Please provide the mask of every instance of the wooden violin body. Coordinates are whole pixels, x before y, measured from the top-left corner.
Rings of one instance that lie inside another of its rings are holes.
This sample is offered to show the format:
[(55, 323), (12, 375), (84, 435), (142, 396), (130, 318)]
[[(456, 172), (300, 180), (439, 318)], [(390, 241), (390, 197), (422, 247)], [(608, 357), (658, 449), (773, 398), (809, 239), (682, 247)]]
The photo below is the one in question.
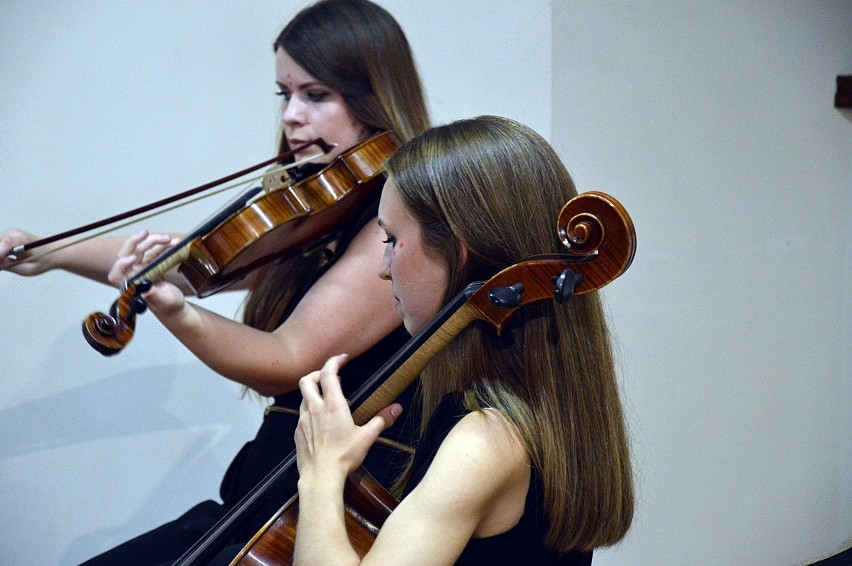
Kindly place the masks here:
[(126, 283), (121, 296), (113, 304), (109, 313), (94, 312), (83, 321), (82, 330), (87, 342), (103, 355), (115, 355), (128, 343), (134, 334), (136, 315), (144, 312), (146, 305), (140, 294), (175, 266), (199, 297), (208, 296), (232, 284), (268, 262), (308, 249), (333, 236), (347, 218), (359, 213), (371, 202), (382, 185), (385, 162), (402, 144), (393, 131), (379, 133), (339, 155), (332, 163), (317, 173), (292, 184), (289, 178), (278, 179), (273, 188), (257, 198), (258, 189), (248, 192), (216, 215)]
[(280, 179), (279, 188), (268, 192), (248, 205), (194, 243), (190, 256), (179, 265), (178, 270), (200, 298), (209, 296), (272, 260), (298, 252), (313, 245), (337, 230), (344, 220), (360, 210), (375, 197), (376, 191), (381, 188), (385, 161), (402, 144), (394, 132), (384, 131), (341, 154), (325, 169), (294, 184), (287, 179)]
[[(568, 250), (566, 254), (534, 256), (503, 270), (484, 283), (473, 283), (441, 310), (436, 317), (374, 375), (350, 400), (354, 423), (360, 426), (393, 401), (420, 373), (434, 356), (475, 320), (487, 321), (499, 334), (511, 315), (526, 304), (550, 299), (562, 304), (572, 297), (600, 289), (626, 271), (635, 256), (636, 236), (632, 221), (623, 206), (608, 194), (588, 191), (572, 199), (564, 206), (557, 219), (557, 233)], [(362, 468), (349, 476), (344, 492), (345, 521), (350, 541), (360, 557), (367, 553), (385, 520), (396, 505), (396, 500)], [(298, 517), (298, 499), (295, 495), (255, 536), (232, 562), (231, 566), (259, 566), (271, 564), (292, 564)], [(288, 464), (296, 460), (291, 454)]]

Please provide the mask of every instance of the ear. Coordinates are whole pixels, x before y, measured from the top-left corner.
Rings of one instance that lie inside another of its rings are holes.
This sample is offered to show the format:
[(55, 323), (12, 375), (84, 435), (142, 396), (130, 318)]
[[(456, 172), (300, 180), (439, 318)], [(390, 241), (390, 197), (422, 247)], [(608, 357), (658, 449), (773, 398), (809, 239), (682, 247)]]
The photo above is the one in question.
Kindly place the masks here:
[(463, 241), (459, 241), (459, 270), (463, 269), (466, 265), (468, 258), (468, 249), (466, 245), (465, 245)]

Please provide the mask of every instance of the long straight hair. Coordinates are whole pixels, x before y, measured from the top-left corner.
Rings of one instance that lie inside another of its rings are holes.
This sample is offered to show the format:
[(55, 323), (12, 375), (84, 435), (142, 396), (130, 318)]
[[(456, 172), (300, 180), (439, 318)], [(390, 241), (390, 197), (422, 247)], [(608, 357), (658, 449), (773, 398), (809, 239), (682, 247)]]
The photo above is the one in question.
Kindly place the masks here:
[[(521, 438), (543, 482), (545, 503), (550, 524), (546, 545), (559, 551), (586, 550), (620, 541), (631, 525), (634, 507), (632, 472), (626, 431), (608, 329), (597, 292), (574, 297), (562, 306), (551, 300), (534, 303), (517, 312), (515, 322), (498, 337), (491, 326), (475, 321), (435, 358), (421, 376), (423, 427), (443, 395), (458, 391), (469, 410), (497, 409)], [(555, 229), (557, 214), (576, 191), (570, 175), (548, 143), (529, 128), (505, 118), (485, 116), (432, 129), (403, 146), (386, 164), (406, 209), (420, 223), (425, 249), (451, 267), (446, 299), (455, 295), (470, 281), (486, 279), (509, 266), (535, 254), (565, 252)], [(461, 247), (467, 249), (466, 262), (462, 261)]]
[[(429, 121), (424, 94), (411, 50), (404, 32), (390, 13), (368, 0), (322, 0), (298, 13), (281, 32), (273, 45), (274, 50), (283, 49), (294, 61), (328, 87), (338, 91), (355, 118), (366, 125), (372, 133), (389, 130), (393, 131), (403, 140), (407, 140), (429, 127)], [(327, 262), (324, 247), (320, 246), (305, 253), (281, 259), (257, 271), (244, 310), (244, 323), (270, 332), (279, 325), (293, 304), (311, 285)], [(289, 149), (286, 137), (279, 135), (280, 154)], [(337, 251), (345, 248), (347, 241), (337, 241)], [(354, 227), (343, 238), (354, 236)]]

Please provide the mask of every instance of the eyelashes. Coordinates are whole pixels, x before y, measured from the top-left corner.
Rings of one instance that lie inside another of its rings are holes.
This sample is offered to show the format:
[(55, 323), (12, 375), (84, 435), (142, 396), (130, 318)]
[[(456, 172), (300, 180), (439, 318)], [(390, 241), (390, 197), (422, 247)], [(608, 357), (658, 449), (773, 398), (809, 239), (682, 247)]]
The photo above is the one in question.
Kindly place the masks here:
[[(329, 99), (331, 93), (320, 91), (315, 92), (309, 92), (304, 95), (308, 101), (316, 103), (320, 103), (325, 101)], [(285, 90), (279, 90), (275, 92), (276, 96), (284, 97), (285, 101), (290, 101), (293, 95), (291, 91)]]

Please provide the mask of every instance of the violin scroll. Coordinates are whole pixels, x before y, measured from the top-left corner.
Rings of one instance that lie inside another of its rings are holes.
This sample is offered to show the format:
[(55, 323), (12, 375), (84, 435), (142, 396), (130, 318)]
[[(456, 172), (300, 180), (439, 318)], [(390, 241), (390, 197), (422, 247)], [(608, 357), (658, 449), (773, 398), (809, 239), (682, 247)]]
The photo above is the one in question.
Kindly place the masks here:
[(152, 283), (146, 279), (138, 283), (128, 283), (127, 287), (111, 307), (109, 314), (98, 312), (92, 313), (82, 322), (82, 332), (88, 344), (104, 356), (115, 355), (123, 349), (132, 338), (135, 330), (136, 315), (144, 312), (148, 308), (146, 303), (140, 295), (150, 289)]
[(532, 256), (497, 273), (470, 297), (469, 301), (478, 312), (477, 317), (490, 323), (499, 334), (505, 323), (517, 309), (536, 301), (554, 299), (561, 304), (576, 296), (600, 289), (619, 277), (631, 265), (636, 249), (636, 234), (631, 218), (624, 208), (616, 199), (605, 193), (593, 191), (580, 194), (568, 201), (562, 209), (557, 220), (557, 234), (567, 249), (567, 253)]
[(613, 197), (605, 193), (597, 191), (591, 191), (580, 194), (568, 201), (562, 209), (557, 220), (557, 231), (560, 239), (570, 254), (584, 260), (583, 264), (571, 267), (583, 275), (583, 279), (577, 286), (576, 295), (598, 289), (608, 284), (626, 271), (632, 262), (636, 251), (636, 235), (634, 226), (631, 218), (621, 203)]

